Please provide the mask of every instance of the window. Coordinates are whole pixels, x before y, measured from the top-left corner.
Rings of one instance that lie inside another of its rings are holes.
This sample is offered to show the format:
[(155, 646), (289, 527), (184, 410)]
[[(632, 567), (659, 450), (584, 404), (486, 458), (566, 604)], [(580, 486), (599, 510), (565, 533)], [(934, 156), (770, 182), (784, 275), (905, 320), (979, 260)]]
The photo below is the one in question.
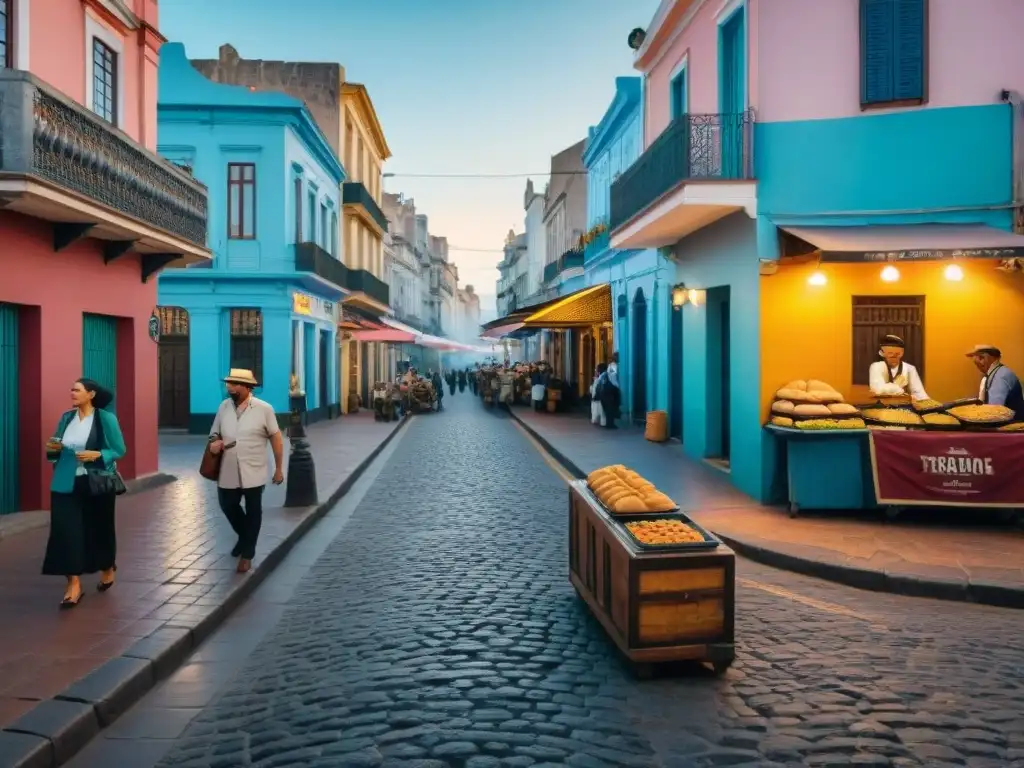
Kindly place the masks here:
[(256, 380), (262, 384), (263, 341), (261, 312), (257, 309), (232, 309), (230, 317), (230, 367), (251, 370)]
[(297, 176), (294, 180), (294, 208), (295, 230), (295, 242), (298, 243), (304, 242), (303, 237), (302, 202), (303, 194), (303, 182), (302, 178)]
[(321, 204), (320, 212), (321, 216), (320, 234), (321, 238), (321, 245), (325, 250), (329, 250), (330, 246), (330, 241), (329, 214), (327, 204)]
[(927, 32), (927, 0), (860, 0), (861, 90), (862, 107), (884, 104), (911, 105), (924, 103), (926, 98)]
[(853, 385), (865, 385), (869, 384), (869, 366), (878, 360), (879, 339), (884, 335), (893, 334), (900, 336), (905, 342), (905, 360), (916, 367), (923, 378), (925, 366), (924, 353), (924, 296), (853, 296)]
[(92, 92), (93, 110), (99, 117), (117, 126), (118, 106), (118, 53), (99, 38), (93, 38), (92, 45), (92, 76), (93, 88)]
[(687, 69), (685, 65), (673, 78), (670, 83), (671, 111), (671, 116), (673, 120), (688, 112), (687, 73)]
[(317, 193), (315, 189), (310, 187), (307, 195), (308, 211), (308, 242), (317, 243)]
[(9, 68), (14, 68), (13, 41), (14, 36), (13, 7), (15, 0), (0, 0), (0, 67)]
[(254, 239), (256, 235), (256, 224), (255, 163), (229, 163), (228, 168), (229, 239)]
[(331, 217), (330, 240), (330, 252), (335, 258), (339, 258), (338, 247), (338, 216), (336, 212), (332, 212)]

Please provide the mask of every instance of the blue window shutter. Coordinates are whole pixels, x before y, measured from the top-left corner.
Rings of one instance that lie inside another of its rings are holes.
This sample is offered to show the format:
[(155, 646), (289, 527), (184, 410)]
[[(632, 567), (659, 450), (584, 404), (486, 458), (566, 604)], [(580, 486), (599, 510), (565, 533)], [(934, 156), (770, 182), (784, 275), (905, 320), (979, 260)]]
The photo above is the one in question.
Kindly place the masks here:
[(925, 46), (925, 0), (895, 0), (894, 21), (894, 100), (924, 99), (924, 68)]
[(895, 96), (894, 82), (895, 66), (894, 58), (895, 48), (895, 23), (894, 0), (861, 0), (860, 7), (861, 21), (861, 102), (865, 104), (893, 101)]
[(686, 70), (685, 68), (670, 82), (672, 117), (674, 119), (687, 112), (686, 97)]

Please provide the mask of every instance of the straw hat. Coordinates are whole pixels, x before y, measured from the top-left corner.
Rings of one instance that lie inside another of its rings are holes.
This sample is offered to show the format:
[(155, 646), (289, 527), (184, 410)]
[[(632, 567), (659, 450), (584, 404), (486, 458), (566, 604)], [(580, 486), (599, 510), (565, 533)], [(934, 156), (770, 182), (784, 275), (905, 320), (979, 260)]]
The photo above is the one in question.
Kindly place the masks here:
[(988, 354), (996, 358), (1001, 358), (1001, 351), (993, 345), (989, 344), (976, 344), (973, 349), (965, 354), (968, 357), (972, 357), (983, 354)]
[(224, 379), (224, 382), (229, 383), (242, 384), (254, 387), (258, 384), (251, 370), (246, 369), (232, 368), (229, 373)]

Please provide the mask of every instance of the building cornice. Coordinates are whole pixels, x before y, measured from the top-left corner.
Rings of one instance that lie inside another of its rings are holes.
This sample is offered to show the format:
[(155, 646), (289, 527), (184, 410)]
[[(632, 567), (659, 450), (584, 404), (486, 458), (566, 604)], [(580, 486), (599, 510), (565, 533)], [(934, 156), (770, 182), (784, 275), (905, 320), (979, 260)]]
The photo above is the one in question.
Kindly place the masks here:
[(342, 86), (342, 94), (350, 98), (366, 125), (375, 146), (378, 161), (383, 162), (390, 158), (392, 154), (387, 142), (375, 108), (364, 84), (345, 82)]
[(588, 141), (582, 157), (583, 165), (589, 169), (598, 156), (617, 135), (630, 111), (639, 109), (642, 94), (641, 77), (616, 77), (616, 93), (601, 120), (595, 128), (592, 136)]
[(689, 26), (708, 0), (663, 0), (647, 33), (644, 43), (634, 56), (634, 69), (646, 74), (657, 65), (675, 41)]
[(120, 0), (83, 0), (83, 4), (102, 20), (125, 36), (140, 28), (141, 22), (138, 16)]

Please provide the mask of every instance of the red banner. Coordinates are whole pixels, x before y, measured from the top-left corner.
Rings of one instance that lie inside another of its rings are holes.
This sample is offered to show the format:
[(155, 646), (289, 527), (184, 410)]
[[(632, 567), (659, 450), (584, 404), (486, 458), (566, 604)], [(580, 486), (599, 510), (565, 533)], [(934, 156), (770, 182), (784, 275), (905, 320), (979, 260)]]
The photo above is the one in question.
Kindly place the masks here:
[(904, 505), (1008, 507), (1024, 506), (1024, 434), (903, 431), (875, 431), (870, 434), (871, 458), (876, 498), (879, 504)]

